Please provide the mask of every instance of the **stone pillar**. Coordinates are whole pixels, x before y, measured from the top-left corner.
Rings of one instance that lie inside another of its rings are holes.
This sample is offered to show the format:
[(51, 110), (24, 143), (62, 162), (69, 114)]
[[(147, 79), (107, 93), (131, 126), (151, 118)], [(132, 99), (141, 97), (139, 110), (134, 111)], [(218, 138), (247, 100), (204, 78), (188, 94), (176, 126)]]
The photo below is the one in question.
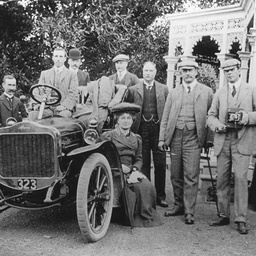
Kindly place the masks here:
[(175, 66), (177, 63), (179, 59), (179, 57), (171, 56), (164, 56), (164, 58), (168, 65), (167, 70), (167, 85), (169, 90), (173, 88), (174, 86), (174, 74), (176, 70), (175, 71)]
[(250, 57), (250, 52), (244, 52), (240, 51), (239, 52), (238, 51), (239, 57), (241, 61), (241, 76), (242, 82), (247, 82), (248, 68), (249, 70), (248, 64)]
[[(221, 66), (224, 61), (228, 59), (233, 58), (234, 55), (232, 54), (226, 54), (220, 53), (216, 53), (216, 55), (220, 62), (220, 66)], [(219, 88), (222, 88), (226, 82), (226, 79), (223, 71), (220, 67), (219, 79)]]
[(256, 86), (256, 82), (255, 84), (256, 78), (256, 71), (255, 73), (256, 67), (256, 27), (252, 28), (251, 27), (250, 32), (252, 34), (247, 35), (249, 42), (252, 48), (251, 51), (250, 69), (249, 76), (249, 84), (253, 85), (251, 86)]

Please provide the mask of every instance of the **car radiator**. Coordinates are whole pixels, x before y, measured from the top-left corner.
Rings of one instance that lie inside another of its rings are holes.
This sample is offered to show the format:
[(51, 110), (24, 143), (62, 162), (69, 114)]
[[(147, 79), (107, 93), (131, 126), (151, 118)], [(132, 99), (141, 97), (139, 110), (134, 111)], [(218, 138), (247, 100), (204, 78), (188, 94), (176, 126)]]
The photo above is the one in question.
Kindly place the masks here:
[(0, 175), (5, 178), (12, 177), (52, 177), (54, 174), (54, 138), (49, 134), (20, 134), (22, 133), (15, 134), (1, 134), (0, 139)]

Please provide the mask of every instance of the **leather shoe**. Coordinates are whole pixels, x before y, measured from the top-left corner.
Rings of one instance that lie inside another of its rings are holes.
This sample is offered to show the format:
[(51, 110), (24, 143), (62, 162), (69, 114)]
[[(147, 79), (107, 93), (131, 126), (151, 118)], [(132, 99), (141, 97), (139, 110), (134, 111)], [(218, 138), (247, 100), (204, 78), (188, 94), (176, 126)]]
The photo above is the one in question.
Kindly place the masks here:
[(182, 208), (180, 208), (176, 206), (175, 206), (170, 210), (165, 212), (164, 216), (167, 217), (174, 216), (183, 215), (184, 213), (184, 209)]
[(167, 202), (164, 200), (157, 200), (157, 205), (164, 208), (167, 208), (168, 206)]
[(189, 213), (185, 215), (185, 224), (191, 225), (194, 224), (194, 216), (191, 214)]
[(243, 222), (238, 222), (238, 232), (241, 234), (248, 234), (248, 230), (245, 223)]
[(230, 219), (227, 217), (220, 217), (220, 218), (213, 222), (208, 225), (212, 226), (216, 226), (214, 227), (218, 226), (222, 226), (229, 225), (230, 223)]

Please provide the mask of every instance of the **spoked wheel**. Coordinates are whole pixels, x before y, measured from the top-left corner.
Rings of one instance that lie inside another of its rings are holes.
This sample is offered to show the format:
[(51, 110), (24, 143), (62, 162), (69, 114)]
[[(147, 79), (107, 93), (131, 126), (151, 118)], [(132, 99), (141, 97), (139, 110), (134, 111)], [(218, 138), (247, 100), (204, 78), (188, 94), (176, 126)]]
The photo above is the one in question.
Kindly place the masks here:
[(104, 237), (108, 229), (110, 222), (112, 213), (113, 203), (113, 189), (113, 182), (111, 170), (110, 166), (106, 158), (102, 154), (98, 153), (93, 153), (84, 163), (81, 170), (78, 182), (77, 195), (77, 214), (79, 226), (82, 234), (88, 242), (94, 242)]

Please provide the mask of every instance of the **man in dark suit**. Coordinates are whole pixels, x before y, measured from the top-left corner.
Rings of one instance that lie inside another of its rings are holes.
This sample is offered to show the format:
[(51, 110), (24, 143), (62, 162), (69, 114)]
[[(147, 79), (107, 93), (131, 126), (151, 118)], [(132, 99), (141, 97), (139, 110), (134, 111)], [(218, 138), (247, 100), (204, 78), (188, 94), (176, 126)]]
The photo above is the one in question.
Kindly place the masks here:
[(90, 81), (89, 73), (78, 68), (82, 65), (81, 58), (82, 58), (80, 50), (76, 48), (74, 48), (69, 51), (68, 59), (69, 69), (77, 74), (78, 79), (79, 93), (79, 102), (84, 103), (86, 97), (88, 92), (86, 85), (87, 87), (87, 85)]
[(2, 85), (4, 89), (4, 93), (0, 96), (0, 126), (6, 127), (5, 126), (7, 125), (6, 120), (11, 117), (15, 118), (17, 122), (21, 122), (23, 118), (27, 117), (27, 113), (24, 105), (20, 100), (20, 99), (14, 96), (14, 94), (16, 90), (16, 79), (11, 75), (5, 75), (3, 79), (3, 83)]
[(235, 179), (235, 196), (234, 200), (235, 218), (235, 222), (238, 226), (238, 233), (247, 235), (248, 231), (246, 224), (247, 220), (248, 196), (248, 183), (247, 176), (250, 160), (250, 156), (255, 152), (256, 118), (256, 88), (242, 81), (240, 76), (241, 72), (241, 62), (235, 59), (230, 59), (223, 62), (221, 66), (227, 78), (228, 83), (216, 92), (212, 105), (208, 113), (207, 124), (215, 133), (214, 138), (214, 152), (217, 157), (217, 193), (219, 209), (219, 218), (209, 225), (214, 226), (222, 226), (230, 224), (230, 182), (231, 172), (233, 168)]
[(174, 204), (172, 208), (164, 214), (167, 217), (185, 214), (185, 224), (194, 224), (194, 215), (198, 189), (198, 185), (200, 170), (200, 160), (201, 148), (204, 146), (207, 132), (206, 127), (206, 120), (207, 112), (211, 105), (213, 94), (212, 89), (196, 81), (198, 64), (193, 61), (184, 61), (177, 64), (183, 80), (182, 83), (170, 91), (166, 103), (163, 113), (160, 129), (159, 144), (159, 148), (163, 150), (170, 146), (171, 168), (171, 178), (174, 194)]
[[(62, 98), (58, 106), (49, 108), (45, 108), (43, 114), (43, 118), (46, 117), (51, 116), (55, 113), (64, 117), (71, 117), (75, 109), (78, 98), (78, 79), (76, 73), (66, 68), (64, 64), (66, 60), (66, 51), (62, 48), (56, 48), (53, 52), (52, 59), (55, 65), (50, 69), (41, 72), (39, 80), (39, 84), (46, 84), (51, 85), (55, 87), (60, 91)], [(37, 119), (39, 106), (38, 104), (34, 106), (34, 111), (29, 113), (29, 119), (32, 120)]]
[(164, 151), (160, 151), (158, 147), (159, 129), (163, 111), (168, 92), (167, 86), (159, 83), (155, 80), (156, 71), (157, 72), (155, 64), (151, 62), (146, 62), (143, 67), (143, 80), (134, 86), (130, 87), (125, 101), (139, 105), (142, 110), (134, 123), (133, 131), (140, 134), (142, 138), (142, 146), (143, 164), (142, 171), (150, 181), (151, 175), (150, 171), (151, 167), (151, 152), (152, 150), (155, 173), (155, 184), (157, 195), (157, 204), (162, 207), (169, 207), (165, 200), (166, 195), (165, 191), (166, 167), (166, 154)]
[(140, 82), (137, 76), (127, 71), (128, 61), (129, 63), (129, 58), (128, 56), (123, 54), (120, 54), (113, 58), (113, 62), (115, 63), (115, 67), (117, 72), (108, 77), (112, 80), (113, 80), (115, 85), (118, 84), (126, 85), (127, 87), (127, 88), (134, 85), (139, 83)]

